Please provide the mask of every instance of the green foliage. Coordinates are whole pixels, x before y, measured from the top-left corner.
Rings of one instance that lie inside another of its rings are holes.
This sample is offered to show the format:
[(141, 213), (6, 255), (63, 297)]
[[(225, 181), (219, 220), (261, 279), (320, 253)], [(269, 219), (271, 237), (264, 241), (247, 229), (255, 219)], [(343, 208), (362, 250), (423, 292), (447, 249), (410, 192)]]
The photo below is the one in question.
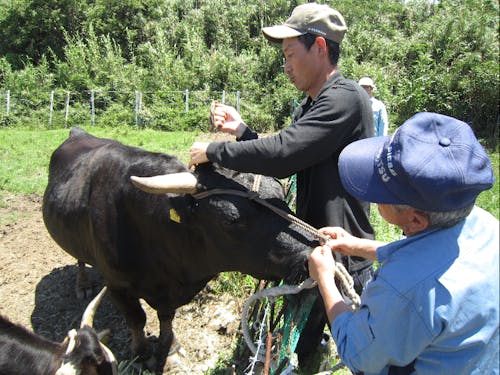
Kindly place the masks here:
[(441, 1), (435, 4), (425, 1), (413, 1), (406, 4), (399, 2), (374, 2), (364, 9), (365, 13), (359, 13), (360, 8), (353, 6), (345, 9), (347, 22), (351, 25), (343, 51), (347, 58), (345, 69), (356, 79), (364, 75), (372, 75), (380, 92), (376, 95), (386, 103), (392, 124), (398, 126), (418, 111), (433, 111), (453, 116), (470, 123), (478, 134), (496, 139), (498, 135), (497, 103), (498, 99), (498, 45), (497, 41), (498, 9), (493, 1)]
[(210, 289), (211, 287), (216, 294), (228, 293), (234, 296), (241, 297), (246, 297), (253, 293), (255, 289), (256, 281), (253, 277), (236, 272), (223, 272), (216, 277), (210, 284)]
[[(0, 123), (15, 126), (31, 119), (39, 126), (48, 126), (36, 112), (48, 106), (47, 96), (50, 90), (70, 91), (82, 95), (91, 90), (114, 92), (105, 106), (99, 109), (107, 123), (119, 126), (124, 121), (132, 124), (129, 114), (119, 115), (120, 111), (128, 112), (129, 94), (137, 90), (143, 92), (207, 91), (208, 100), (203, 99), (189, 110), (198, 107), (203, 114), (185, 113), (184, 107), (162, 109), (159, 97), (141, 114), (145, 125), (165, 129), (198, 129), (203, 123), (208, 103), (223, 91), (241, 92), (246, 106), (242, 108), (246, 121), (258, 130), (276, 130), (288, 125), (292, 102), (303, 97), (288, 81), (282, 70), (283, 59), (280, 46), (267, 43), (260, 28), (284, 21), (296, 5), (305, 1), (291, 0), (140, 0), (113, 1), (22, 0), (3, 3), (0, 12), (0, 90), (7, 90), (33, 104), (21, 118), (6, 118), (0, 109)], [(376, 95), (387, 105), (392, 130), (418, 111), (433, 111), (454, 116), (471, 124), (477, 134), (495, 146), (498, 138), (498, 4), (490, 0), (443, 0), (438, 2), (389, 0), (362, 2), (351, 0), (340, 0), (331, 5), (342, 11), (349, 28), (341, 50), (340, 66), (345, 75), (356, 80), (365, 75), (373, 76), (378, 88)]]
[(56, 56), (61, 56), (65, 43), (64, 33), (78, 33), (87, 3), (80, 0), (33, 0), (31, 1), (10, 1), (9, 6), (5, 5), (4, 14), (0, 14), (0, 51), (0, 55), (6, 56), (16, 69), (21, 68), (27, 62), (32, 60), (36, 65), (49, 50), (54, 52)]

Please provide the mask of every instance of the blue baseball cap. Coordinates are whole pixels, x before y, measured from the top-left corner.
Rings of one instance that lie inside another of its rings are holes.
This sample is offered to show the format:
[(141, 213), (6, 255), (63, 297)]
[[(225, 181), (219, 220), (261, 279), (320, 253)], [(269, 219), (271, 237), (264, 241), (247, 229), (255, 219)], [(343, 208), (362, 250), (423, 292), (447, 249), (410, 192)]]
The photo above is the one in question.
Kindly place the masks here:
[(454, 118), (439, 114), (422, 112), (415, 115), (402, 124), (392, 136), (374, 137), (353, 142), (342, 151), (339, 158), (339, 171), (342, 182), (347, 191), (356, 198), (369, 202), (389, 204), (400, 204), (427, 211), (443, 212), (461, 209), (473, 204), (479, 193), (492, 187), (494, 180), (493, 170), (488, 155), (478, 141), (469, 125)]

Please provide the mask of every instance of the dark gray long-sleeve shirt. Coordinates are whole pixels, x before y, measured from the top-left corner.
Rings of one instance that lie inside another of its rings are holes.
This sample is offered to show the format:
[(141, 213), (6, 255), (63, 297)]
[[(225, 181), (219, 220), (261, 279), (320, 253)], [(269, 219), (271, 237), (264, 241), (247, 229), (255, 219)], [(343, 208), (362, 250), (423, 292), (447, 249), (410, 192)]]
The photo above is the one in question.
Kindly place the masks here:
[(343, 148), (351, 142), (364, 138), (373, 136), (373, 116), (369, 98), (365, 91), (353, 81), (345, 79), (339, 70), (330, 77), (321, 89), (315, 101), (308, 96), (296, 111), (291, 125), (275, 135), (257, 139), (255, 133), (248, 129), (244, 134), (241, 142), (225, 142), (211, 143), (206, 150), (208, 159), (230, 169), (283, 178), (297, 173), (297, 216), (317, 228), (327, 226), (339, 226), (356, 236), (373, 239), (373, 230), (369, 222), (369, 203), (359, 201), (348, 194), (342, 186), (338, 170), (338, 157)]

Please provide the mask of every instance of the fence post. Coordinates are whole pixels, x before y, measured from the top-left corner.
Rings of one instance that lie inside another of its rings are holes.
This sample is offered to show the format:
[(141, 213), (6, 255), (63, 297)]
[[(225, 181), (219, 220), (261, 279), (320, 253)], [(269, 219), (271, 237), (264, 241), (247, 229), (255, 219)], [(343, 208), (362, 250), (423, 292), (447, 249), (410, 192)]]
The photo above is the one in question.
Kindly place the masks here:
[(140, 117), (140, 113), (142, 109), (142, 93), (138, 91), (135, 91), (135, 122), (136, 126), (138, 126), (142, 125), (142, 122)]
[(67, 122), (69, 115), (69, 107), (70, 93), (71, 92), (67, 91), (65, 101), (65, 112), (64, 123), (65, 129), (67, 126)]
[(138, 92), (136, 89), (135, 94), (135, 124), (138, 125)]
[(222, 93), (222, 104), (225, 104), (225, 90), (223, 90)]
[(10, 90), (7, 90), (6, 95), (6, 115), (9, 116), (10, 110)]
[(238, 89), (237, 94), (237, 100), (236, 107), (238, 112), (240, 112), (240, 92)]
[(189, 110), (189, 91), (187, 88), (185, 91), (185, 111), (188, 112)]
[(90, 97), (91, 103), (91, 125), (94, 126), (95, 124), (95, 114), (94, 97), (94, 90), (91, 90), (91, 99)]
[(50, 128), (52, 124), (53, 112), (53, 108), (54, 92), (55, 91), (51, 90), (50, 95), (49, 120), (49, 128)]

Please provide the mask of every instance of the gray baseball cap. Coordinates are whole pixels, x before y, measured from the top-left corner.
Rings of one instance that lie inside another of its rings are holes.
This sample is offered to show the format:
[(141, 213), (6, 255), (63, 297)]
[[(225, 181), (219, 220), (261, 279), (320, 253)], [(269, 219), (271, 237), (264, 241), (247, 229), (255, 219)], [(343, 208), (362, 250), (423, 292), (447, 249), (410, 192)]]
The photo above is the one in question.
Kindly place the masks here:
[(290, 17), (281, 25), (266, 27), (262, 29), (264, 35), (270, 42), (279, 43), (284, 39), (295, 37), (309, 33), (315, 34), (340, 44), (344, 36), (347, 31), (347, 27), (343, 17), (338, 11), (331, 8), (327, 5), (314, 3), (307, 3), (295, 7)]

